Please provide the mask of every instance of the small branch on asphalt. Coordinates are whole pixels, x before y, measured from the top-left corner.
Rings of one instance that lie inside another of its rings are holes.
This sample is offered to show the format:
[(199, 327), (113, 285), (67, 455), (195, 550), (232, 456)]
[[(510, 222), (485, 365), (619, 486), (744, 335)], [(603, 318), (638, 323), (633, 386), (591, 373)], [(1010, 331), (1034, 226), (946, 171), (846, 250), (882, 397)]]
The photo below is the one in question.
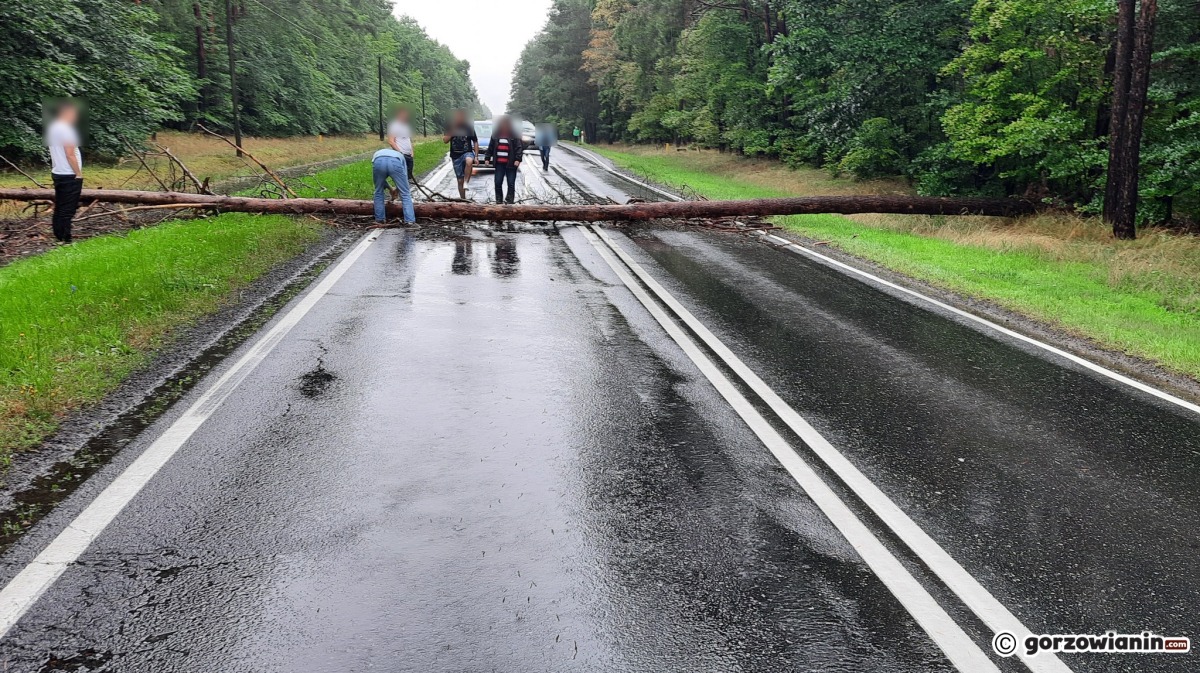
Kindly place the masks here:
[(2, 160), (13, 169), (31, 181), (39, 188), (45, 189), (48, 187), (41, 183), (23, 170), (14, 163), (1, 155), (0, 156), (0, 160)]
[(208, 129), (201, 124), (197, 123), (196, 127), (206, 134), (218, 138), (239, 151), (262, 169), (266, 173), (289, 195), (293, 198), (297, 198), (296, 193), (291, 190), (282, 179), (263, 163), (246, 150), (227, 138)]

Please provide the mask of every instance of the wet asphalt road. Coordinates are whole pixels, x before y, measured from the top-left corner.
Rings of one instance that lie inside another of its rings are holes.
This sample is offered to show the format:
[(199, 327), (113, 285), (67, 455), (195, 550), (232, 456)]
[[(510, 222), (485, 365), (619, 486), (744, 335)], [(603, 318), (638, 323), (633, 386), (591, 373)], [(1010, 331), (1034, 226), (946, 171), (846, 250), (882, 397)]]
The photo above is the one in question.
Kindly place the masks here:
[[(390, 230), (380, 237), (1, 641), (3, 670), (220, 671), (951, 671), (947, 658), (575, 229), (506, 232), (474, 227), (448, 233)], [(1121, 631), (1193, 635), (1200, 609), (1196, 528), (1200, 506), (1200, 417), (903, 300), (806, 259), (730, 235), (642, 226), (615, 238), (677, 298), (1032, 630), (1050, 633)], [(550, 174), (525, 163), (518, 198), (564, 200), (651, 196), (560, 150)], [(13, 576), (197, 396), (202, 384), (5, 556), (4, 579)], [(1195, 671), (1196, 655), (1074, 655), (1061, 658), (1075, 671)], [(991, 634), (859, 506), (887, 544), (987, 652)], [(471, 183), (475, 199), (491, 198), (490, 173)], [(1003, 670), (1026, 670), (1012, 660), (997, 660)]]

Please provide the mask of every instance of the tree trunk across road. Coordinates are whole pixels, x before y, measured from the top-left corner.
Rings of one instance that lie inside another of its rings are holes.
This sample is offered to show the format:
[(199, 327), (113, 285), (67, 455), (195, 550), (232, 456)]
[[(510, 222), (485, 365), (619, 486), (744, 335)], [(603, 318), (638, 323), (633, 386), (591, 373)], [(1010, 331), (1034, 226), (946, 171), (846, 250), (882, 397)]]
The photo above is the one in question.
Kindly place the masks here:
[[(421, 218), (523, 221), (629, 221), (653, 219), (677, 219), (836, 213), (841, 214), (883, 213), (939, 215), (977, 215), (1009, 217), (1033, 213), (1037, 210), (1037, 203), (1021, 199), (947, 198), (907, 196), (816, 196), (804, 197), (718, 201), (655, 202), (605, 205), (510, 205), (452, 202), (420, 202), (415, 204), (416, 215)], [(194, 204), (198, 207), (227, 211), (279, 214), (313, 214), (372, 215), (374, 205), (368, 200), (314, 198), (274, 199), (167, 192), (84, 189), (81, 199), (112, 203), (154, 205)], [(0, 200), (53, 200), (53, 191), (46, 189), (0, 188)], [(388, 204), (388, 216), (401, 216), (400, 204)]]

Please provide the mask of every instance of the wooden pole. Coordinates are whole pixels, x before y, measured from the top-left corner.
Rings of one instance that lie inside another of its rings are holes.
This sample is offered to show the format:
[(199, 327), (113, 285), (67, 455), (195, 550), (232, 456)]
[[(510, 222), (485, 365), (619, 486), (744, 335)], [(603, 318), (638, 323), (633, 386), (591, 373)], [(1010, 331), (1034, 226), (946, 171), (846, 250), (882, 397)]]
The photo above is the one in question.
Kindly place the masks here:
[(235, 38), (233, 29), (234, 19), (233, 8), (231, 0), (225, 0), (226, 14), (227, 44), (231, 98), (236, 153), (238, 157), (243, 156), (242, 146), (243, 142), (240, 115), (240, 104), (236, 73)]
[(384, 108), (383, 103), (383, 70), (382, 55), (378, 59), (378, 113), (379, 135), (379, 140), (383, 141), (385, 137)]
[[(841, 214), (879, 213), (941, 215), (976, 215), (1010, 217), (1034, 213), (1039, 209), (1035, 202), (1020, 199), (950, 198), (906, 196), (819, 196), (787, 198), (720, 201), (650, 202), (619, 205), (512, 205), (453, 202), (420, 202), (415, 204), (416, 216), (425, 218), (497, 221), (559, 221), (563, 222), (630, 221), (657, 219), (696, 219), (747, 216), (767, 216), (832, 213)], [(314, 198), (274, 199), (167, 192), (84, 189), (81, 198), (106, 202), (149, 205), (172, 204), (193, 204), (225, 211), (289, 214), (319, 213), (345, 215), (372, 215), (374, 205), (368, 200)], [(53, 200), (53, 189), (0, 188), (0, 200)], [(388, 204), (388, 216), (399, 217), (402, 213), (400, 203)]]
[[(207, 49), (204, 38), (204, 20), (199, 2), (193, 2), (193, 11), (195, 23), (194, 27), (196, 43), (197, 77), (200, 81), (207, 81), (208, 76), (207, 59)], [(202, 111), (207, 107), (207, 83), (202, 88), (199, 98), (199, 106)]]

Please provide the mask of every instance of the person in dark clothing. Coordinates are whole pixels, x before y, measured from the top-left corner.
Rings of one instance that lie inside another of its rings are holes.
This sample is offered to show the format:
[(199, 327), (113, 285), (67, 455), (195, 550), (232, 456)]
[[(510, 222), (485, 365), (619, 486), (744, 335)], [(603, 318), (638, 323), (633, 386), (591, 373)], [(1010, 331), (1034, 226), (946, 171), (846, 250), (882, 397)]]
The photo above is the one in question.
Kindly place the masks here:
[(542, 124), (537, 126), (535, 136), (535, 143), (539, 149), (544, 171), (548, 171), (550, 163), (550, 158), (551, 150), (558, 140), (556, 130), (551, 124)]
[(450, 145), (450, 156), (456, 176), (460, 198), (466, 199), (466, 185), (470, 180), (473, 173), (475, 161), (479, 153), (478, 138), (473, 126), (469, 121), (465, 110), (455, 110), (451, 126), (445, 132), (443, 140)]
[(53, 112), (53, 118), (46, 131), (46, 142), (52, 162), (52, 177), (55, 194), (52, 228), (57, 240), (64, 243), (72, 243), (72, 222), (78, 209), (83, 183), (82, 171), (81, 144), (77, 127), (80, 108), (73, 102), (68, 100), (58, 103)]
[[(486, 152), (486, 158), (492, 161), (495, 169), (494, 183), (497, 203), (513, 203), (515, 198), (515, 183), (517, 171), (523, 156), (523, 142), (520, 134), (515, 130), (512, 120), (503, 116), (498, 122)], [(504, 185), (507, 181), (508, 193), (505, 199)]]

